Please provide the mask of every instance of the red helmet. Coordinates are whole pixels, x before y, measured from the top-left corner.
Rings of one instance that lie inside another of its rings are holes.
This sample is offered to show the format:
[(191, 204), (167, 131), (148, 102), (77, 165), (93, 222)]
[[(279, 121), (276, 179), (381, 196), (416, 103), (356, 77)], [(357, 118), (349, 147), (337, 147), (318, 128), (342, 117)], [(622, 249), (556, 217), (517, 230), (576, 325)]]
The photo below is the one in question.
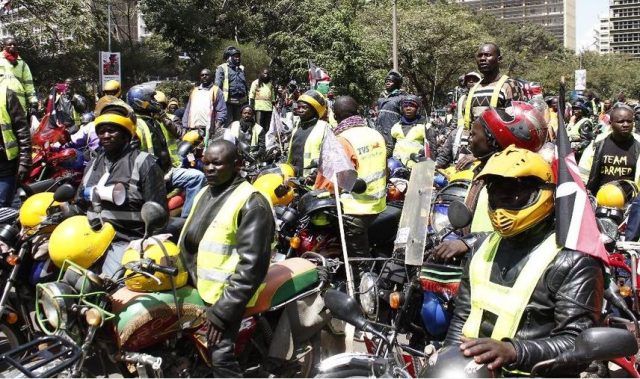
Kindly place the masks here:
[(547, 124), (543, 114), (532, 105), (524, 102), (513, 101), (510, 107), (505, 109), (495, 108), (489, 108), (480, 115), (481, 120), (494, 137), (499, 146), (503, 149), (514, 143), (518, 148), (524, 148), (535, 152), (539, 150), (546, 141), (547, 135)]

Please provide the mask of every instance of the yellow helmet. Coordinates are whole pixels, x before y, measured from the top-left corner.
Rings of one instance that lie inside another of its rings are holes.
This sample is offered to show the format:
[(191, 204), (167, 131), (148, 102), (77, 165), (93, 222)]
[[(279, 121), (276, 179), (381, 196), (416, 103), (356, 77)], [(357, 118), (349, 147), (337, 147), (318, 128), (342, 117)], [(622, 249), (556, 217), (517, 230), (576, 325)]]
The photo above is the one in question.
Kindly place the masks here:
[(57, 267), (61, 267), (65, 260), (70, 260), (84, 268), (88, 268), (100, 258), (108, 248), (116, 234), (115, 230), (112, 225), (108, 223), (104, 223), (101, 229), (97, 231), (93, 230), (87, 217), (82, 215), (79, 215), (68, 218), (55, 228), (49, 240), (49, 254), (52, 261)]
[(308, 90), (303, 94), (299, 96), (298, 101), (306, 103), (310, 105), (316, 112), (319, 118), (322, 119), (327, 112), (327, 105), (325, 97), (319, 92), (315, 90)]
[[(161, 246), (156, 243), (151, 243), (144, 251), (141, 256), (139, 251), (131, 248), (125, 251), (122, 260), (122, 265), (133, 261), (137, 261), (141, 259), (150, 259), (155, 263), (163, 266), (174, 267), (178, 267), (178, 275), (174, 278), (176, 288), (182, 287), (187, 284), (188, 277), (188, 273), (181, 258), (179, 249), (175, 243), (167, 240), (162, 242), (167, 254), (166, 257)], [(160, 280), (161, 284), (147, 277), (140, 275), (134, 275), (125, 281), (125, 285), (129, 290), (137, 292), (153, 292), (164, 291), (172, 289), (171, 281), (172, 277), (163, 273), (157, 272), (153, 275)], [(125, 277), (131, 274), (130, 270), (125, 271)], [(147, 242), (152, 242), (152, 240), (147, 240)]]
[(271, 201), (272, 205), (288, 205), (294, 199), (294, 192), (292, 188), (284, 184), (284, 176), (277, 173), (268, 173), (257, 178), (253, 184), (256, 189), (257, 189), (266, 197)]
[(60, 204), (54, 201), (54, 194), (51, 192), (44, 192), (35, 194), (26, 199), (19, 211), (19, 221), (24, 228), (32, 228), (38, 226), (47, 216), (47, 209), (51, 206), (56, 206)]
[[(555, 179), (550, 165), (539, 155), (529, 150), (516, 147), (512, 145), (491, 157), (477, 178), (486, 180), (489, 199), (489, 217), (496, 232), (505, 237), (513, 236), (533, 226), (550, 215), (554, 208), (554, 189)], [(498, 191), (502, 193), (508, 192), (508, 196), (499, 196)], [(507, 179), (518, 179), (514, 181)]]
[(191, 143), (192, 145), (196, 145), (202, 140), (202, 136), (200, 134), (197, 130), (192, 130), (188, 132), (182, 137), (182, 140)]
[(634, 199), (638, 194), (638, 188), (636, 184), (629, 180), (616, 180), (602, 185), (598, 191), (596, 197), (598, 206), (622, 209)]
[(166, 96), (164, 92), (158, 91), (156, 90), (154, 95), (154, 99), (159, 103), (161, 104), (162, 108), (166, 108), (168, 101)]
[(121, 93), (121, 87), (120, 83), (116, 80), (110, 80), (106, 82), (104, 86), (103, 91), (105, 95), (109, 95), (117, 97), (120, 97)]

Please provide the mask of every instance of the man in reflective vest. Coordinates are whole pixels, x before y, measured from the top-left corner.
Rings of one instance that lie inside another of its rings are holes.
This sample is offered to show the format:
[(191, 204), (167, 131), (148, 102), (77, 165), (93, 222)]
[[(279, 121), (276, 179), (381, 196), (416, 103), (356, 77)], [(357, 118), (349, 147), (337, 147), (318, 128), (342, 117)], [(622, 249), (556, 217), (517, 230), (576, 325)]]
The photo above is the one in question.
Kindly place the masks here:
[[(356, 169), (358, 178), (351, 193), (341, 193), (340, 198), (345, 217), (350, 221), (345, 223), (345, 238), (349, 255), (355, 257), (370, 257), (368, 231), (369, 226), (386, 207), (386, 151), (384, 139), (380, 133), (374, 129), (368, 127), (366, 121), (358, 113), (358, 104), (351, 96), (342, 96), (335, 100), (334, 111), (338, 125), (334, 131), (338, 139)], [(320, 188), (331, 189), (330, 178), (324, 178), (319, 174), (314, 188)]]
[[(87, 216), (92, 224), (100, 218), (110, 223), (116, 229), (116, 238), (105, 254), (101, 272), (111, 276), (121, 267), (121, 258), (131, 240), (142, 238), (144, 234), (144, 223), (140, 214), (142, 206), (146, 201), (154, 201), (166, 208), (166, 191), (162, 171), (152, 155), (131, 147), (130, 142), (136, 133), (136, 117), (132, 108), (123, 101), (112, 96), (103, 96), (96, 106), (96, 114), (95, 127), (102, 150), (88, 165), (79, 188), (76, 203), (82, 208), (87, 210)], [(125, 183), (126, 195), (122, 204), (116, 204), (108, 199), (98, 200), (99, 208), (94, 207), (93, 188), (108, 187), (117, 183)]]
[[(310, 177), (315, 170), (313, 163), (317, 163), (320, 157), (320, 152), (325, 133), (329, 130), (329, 126), (327, 122), (321, 120), (325, 115), (327, 111), (325, 98), (318, 92), (314, 90), (309, 90), (299, 97), (297, 102), (296, 115), (299, 116), (299, 121), (294, 128), (289, 146), (287, 162), (295, 168), (297, 176)], [(311, 178), (310, 183), (314, 182), (315, 178)]]
[(23, 88), (22, 93), (18, 94), (23, 107), (28, 107), (30, 115), (36, 114), (38, 106), (38, 102), (31, 72), (29, 67), (18, 53), (18, 44), (15, 38), (11, 37), (7, 37), (3, 39), (3, 51), (0, 57), (0, 74), (4, 76), (12, 75), (19, 81)]
[(393, 158), (400, 160), (404, 165), (410, 168), (416, 163), (410, 158), (413, 153), (418, 154), (425, 149), (425, 142), (433, 148), (431, 157), (434, 158), (437, 153), (436, 148), (437, 143), (435, 130), (431, 128), (431, 124), (419, 113), (421, 103), (417, 96), (413, 95), (406, 95), (401, 103), (402, 111), (402, 115), (399, 122), (394, 125), (391, 130)]
[(567, 126), (568, 135), (571, 141), (571, 145), (576, 155), (576, 160), (580, 160), (582, 153), (595, 137), (595, 128), (589, 116), (590, 112), (588, 107), (582, 100), (577, 100), (572, 103), (572, 110), (573, 114)]
[(406, 94), (401, 88), (403, 83), (403, 78), (401, 74), (394, 70), (390, 70), (384, 80), (384, 91), (381, 93), (377, 102), (378, 114), (375, 123), (376, 128), (383, 136), (387, 142), (387, 155), (391, 157), (392, 151), (392, 146), (391, 128), (400, 120), (401, 114), (401, 104), (402, 100)]
[(206, 314), (209, 326), (208, 343), (213, 369), (213, 377), (234, 377), (242, 376), (234, 353), (234, 344), (245, 309), (265, 278), (270, 262), (270, 245), (274, 235), (275, 225), (269, 201), (238, 173), (243, 164), (234, 143), (224, 140), (215, 140), (207, 149), (204, 156), (204, 166), (208, 184), (198, 193), (195, 203), (180, 236), (179, 245), (193, 282), (203, 300), (211, 305)]
[(255, 158), (261, 157), (265, 150), (265, 134), (266, 130), (261, 127), (255, 120), (255, 113), (252, 107), (248, 105), (243, 105), (241, 112), (241, 119), (232, 123), (229, 128), (231, 134), (235, 139), (244, 143), (249, 146), (251, 155)]
[(271, 81), (270, 70), (267, 68), (263, 68), (259, 78), (252, 82), (249, 94), (249, 100), (250, 104), (255, 110), (257, 123), (265, 130), (269, 130), (273, 108), (276, 101), (276, 92)]
[(201, 83), (192, 90), (182, 118), (182, 124), (184, 128), (191, 130), (200, 130), (205, 137), (205, 145), (215, 135), (216, 131), (223, 127), (227, 116), (227, 111), (222, 90), (218, 86), (214, 84), (212, 73), (209, 69), (203, 69), (200, 73), (200, 77)]
[[(492, 157), (477, 178), (487, 181), (489, 209), (488, 213), (495, 231), (489, 236), (465, 266), (454, 313), (445, 342), (453, 348), (459, 348), (465, 356), (474, 358), (476, 364), (487, 364), (489, 370), (505, 370), (512, 374), (526, 375), (536, 363), (557, 357), (560, 352), (573, 350), (577, 334), (600, 323), (604, 290), (604, 267), (598, 259), (580, 252), (556, 246), (554, 219), (554, 175), (549, 164), (538, 154), (511, 146)], [(581, 367), (572, 367), (565, 371), (546, 372), (551, 376), (578, 377)]]
[(489, 107), (497, 107), (504, 108), (508, 107), (513, 100), (519, 100), (523, 97), (521, 88), (516, 81), (509, 78), (505, 75), (500, 75), (500, 65), (502, 58), (499, 47), (493, 43), (487, 43), (480, 46), (475, 57), (478, 69), (483, 76), (482, 80), (470, 89), (463, 106), (463, 114), (464, 126), (469, 129), (473, 120)]
[[(14, 78), (5, 78), (0, 80), (0, 126), (1, 130), (0, 153), (0, 206), (10, 207), (13, 201), (17, 185), (28, 175), (32, 165), (31, 148), (31, 138), (26, 113), (20, 102), (19, 95), (14, 89), (21, 86)], [(12, 86), (7, 85), (13, 82)]]
[(216, 86), (222, 89), (228, 112), (228, 116), (226, 122), (227, 127), (232, 121), (240, 120), (240, 109), (247, 101), (247, 96), (248, 88), (245, 76), (244, 68), (241, 64), (241, 51), (235, 47), (231, 46), (225, 50), (224, 55), (225, 62), (217, 67), (215, 75), (215, 82)]

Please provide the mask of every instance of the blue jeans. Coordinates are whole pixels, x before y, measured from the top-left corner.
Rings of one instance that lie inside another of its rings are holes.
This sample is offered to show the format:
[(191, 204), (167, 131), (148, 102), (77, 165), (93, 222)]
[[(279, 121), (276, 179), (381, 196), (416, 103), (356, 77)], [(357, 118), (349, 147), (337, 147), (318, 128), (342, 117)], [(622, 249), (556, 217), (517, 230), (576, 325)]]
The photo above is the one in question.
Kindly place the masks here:
[(186, 218), (189, 214), (191, 208), (195, 197), (199, 191), (206, 183), (206, 178), (203, 172), (195, 169), (176, 168), (172, 170), (171, 181), (172, 187), (177, 187), (185, 189), (185, 201), (182, 208), (181, 217)]
[(0, 207), (9, 207), (12, 205), (13, 201), (16, 191), (17, 178), (15, 175), (13, 175), (0, 177)]
[(637, 241), (640, 236), (640, 195), (634, 199), (630, 207), (629, 212), (625, 234), (625, 239), (629, 241)]

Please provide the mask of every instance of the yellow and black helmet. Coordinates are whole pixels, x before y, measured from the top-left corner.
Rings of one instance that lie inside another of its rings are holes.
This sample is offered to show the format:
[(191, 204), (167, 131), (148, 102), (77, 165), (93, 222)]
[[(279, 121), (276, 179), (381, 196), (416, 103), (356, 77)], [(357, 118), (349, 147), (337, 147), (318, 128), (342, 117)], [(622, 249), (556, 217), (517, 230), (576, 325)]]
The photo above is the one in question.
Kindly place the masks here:
[(476, 178), (486, 180), (489, 200), (489, 217), (496, 232), (505, 237), (510, 237), (528, 229), (549, 216), (554, 210), (554, 199), (555, 179), (550, 165), (538, 154), (526, 149), (516, 147), (512, 145), (491, 157), (484, 168)]
[(298, 98), (298, 102), (299, 101), (306, 103), (313, 107), (317, 113), (319, 118), (323, 118), (327, 111), (327, 105), (325, 97), (319, 92), (315, 90), (308, 90)]
[(125, 101), (113, 96), (105, 96), (100, 99), (96, 105), (95, 112), (97, 116), (94, 122), (96, 127), (102, 124), (115, 124), (122, 127), (128, 131), (132, 137), (136, 135), (136, 117), (133, 110)]
[(120, 83), (116, 80), (110, 80), (105, 83), (103, 90), (104, 94), (107, 95), (118, 97), (120, 97), (121, 93), (121, 87)]
[(598, 206), (611, 208), (624, 209), (638, 194), (638, 186), (633, 181), (627, 180), (618, 180), (609, 182), (601, 186), (596, 195), (596, 198)]

